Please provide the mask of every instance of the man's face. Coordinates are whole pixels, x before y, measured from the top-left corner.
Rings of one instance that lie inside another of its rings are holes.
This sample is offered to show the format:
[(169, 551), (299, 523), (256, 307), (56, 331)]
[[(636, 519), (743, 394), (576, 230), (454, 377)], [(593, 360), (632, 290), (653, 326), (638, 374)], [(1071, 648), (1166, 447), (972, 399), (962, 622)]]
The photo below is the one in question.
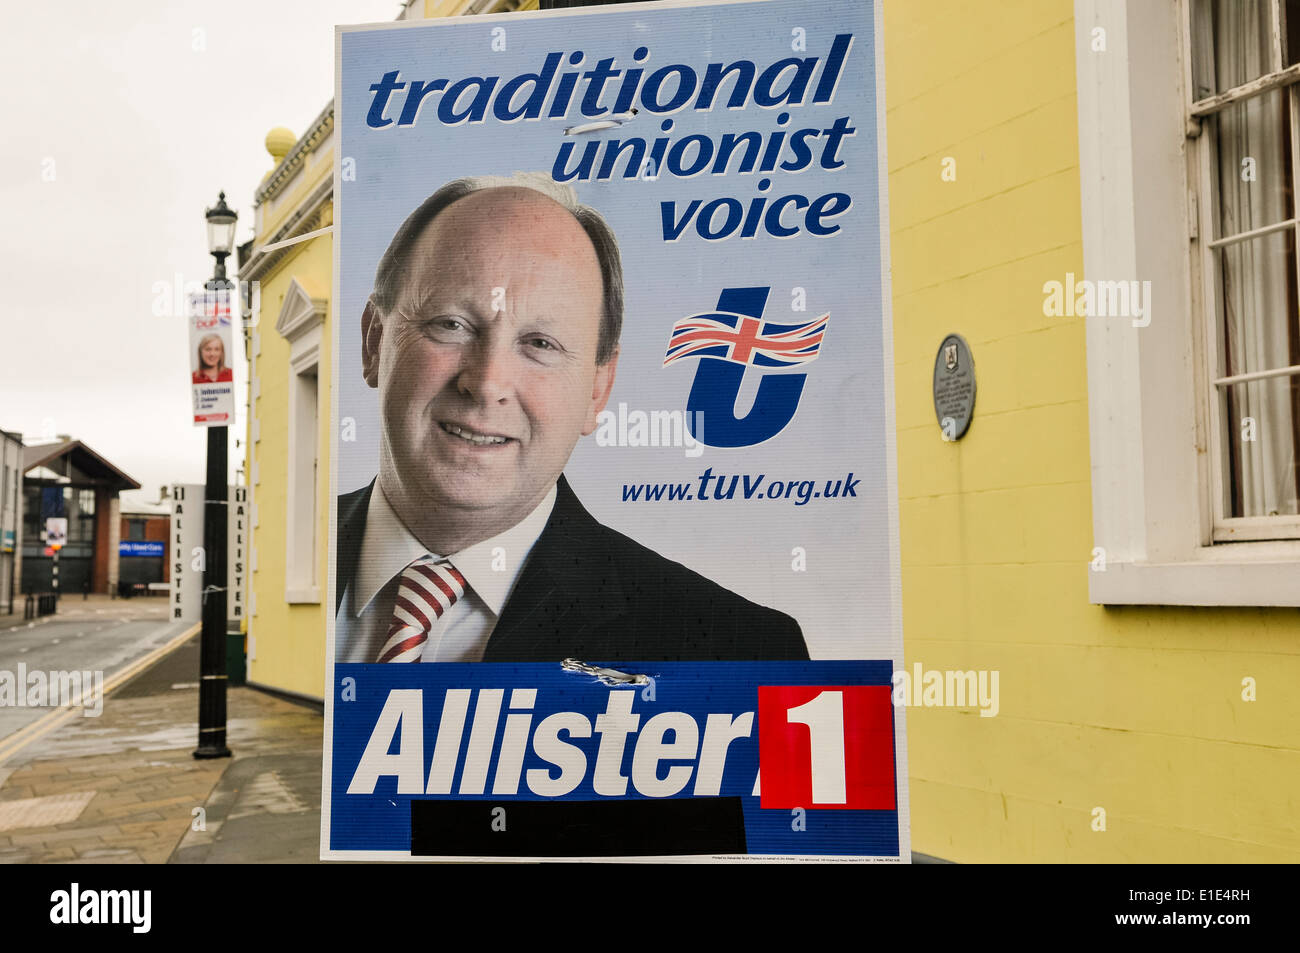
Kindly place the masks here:
[(529, 189), (501, 188), (474, 193), (444, 209), (411, 247), (394, 312), (381, 316), (371, 304), (363, 317), (363, 363), (367, 383), (379, 389), (383, 424), (380, 479), (386, 495), (408, 523), (433, 506), (443, 512), (485, 510), (485, 525), (516, 522), (535, 508), (559, 477), (579, 437), (593, 431), (613, 385), (616, 358), (598, 368), (596, 354), (603, 302), (601, 274), (594, 248), (578, 221), (560, 205)]

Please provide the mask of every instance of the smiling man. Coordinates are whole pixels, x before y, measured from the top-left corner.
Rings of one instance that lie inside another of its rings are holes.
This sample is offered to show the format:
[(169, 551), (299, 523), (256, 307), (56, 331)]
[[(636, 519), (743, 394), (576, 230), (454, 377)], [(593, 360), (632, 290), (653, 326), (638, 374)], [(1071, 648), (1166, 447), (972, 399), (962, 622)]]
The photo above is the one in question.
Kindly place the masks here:
[(537, 174), (455, 180), (431, 195), (400, 227), (379, 265), (374, 289), (361, 318), (363, 375), (378, 392), (382, 426), (378, 478), (368, 486), (338, 499), (335, 660), (343, 662), (556, 661), (573, 656), (587, 661), (716, 660), (808, 658), (801, 632), (791, 617), (750, 602), (599, 523), (585, 510), (561, 475), (578, 439), (593, 432), (615, 382), (623, 305), (621, 263), (614, 235), (597, 211), (579, 204), (572, 189)]

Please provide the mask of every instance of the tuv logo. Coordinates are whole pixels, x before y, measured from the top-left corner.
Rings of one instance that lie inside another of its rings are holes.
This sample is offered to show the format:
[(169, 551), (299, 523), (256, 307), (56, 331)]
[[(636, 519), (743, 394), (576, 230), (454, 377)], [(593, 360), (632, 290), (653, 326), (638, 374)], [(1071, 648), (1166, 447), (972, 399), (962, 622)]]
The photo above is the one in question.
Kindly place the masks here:
[[(738, 419), (734, 410), (747, 367), (782, 369), (804, 365), (818, 358), (829, 319), (829, 313), (800, 324), (784, 324), (762, 319), (770, 287), (723, 289), (716, 312), (691, 316), (678, 321), (671, 332), (664, 367), (686, 358), (700, 358), (687, 403), (687, 414), (692, 436), (702, 445), (727, 448), (753, 446), (776, 436), (791, 422), (797, 410), (807, 376), (803, 373), (764, 374), (749, 413)], [(709, 417), (708, 439), (695, 431), (695, 421)]]

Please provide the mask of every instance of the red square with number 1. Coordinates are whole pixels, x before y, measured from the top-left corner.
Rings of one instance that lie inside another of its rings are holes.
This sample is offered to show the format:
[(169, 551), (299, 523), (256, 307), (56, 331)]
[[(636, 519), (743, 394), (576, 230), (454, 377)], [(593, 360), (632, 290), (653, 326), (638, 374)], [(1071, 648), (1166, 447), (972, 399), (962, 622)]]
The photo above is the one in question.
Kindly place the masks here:
[(758, 686), (758, 725), (760, 802), (762, 809), (824, 809), (891, 810), (896, 808), (893, 711), (890, 685), (872, 686)]

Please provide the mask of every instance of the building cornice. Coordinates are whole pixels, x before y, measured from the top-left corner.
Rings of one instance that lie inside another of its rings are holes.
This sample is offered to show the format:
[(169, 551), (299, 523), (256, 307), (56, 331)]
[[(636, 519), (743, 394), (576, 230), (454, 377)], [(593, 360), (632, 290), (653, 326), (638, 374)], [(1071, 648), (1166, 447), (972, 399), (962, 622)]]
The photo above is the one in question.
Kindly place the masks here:
[(310, 127), (258, 188), (255, 193), (255, 205), (259, 205), (278, 194), (281, 190), (294, 176), (303, 164), (307, 155), (316, 149), (325, 138), (332, 132), (334, 124), (334, 103), (332, 98)]

